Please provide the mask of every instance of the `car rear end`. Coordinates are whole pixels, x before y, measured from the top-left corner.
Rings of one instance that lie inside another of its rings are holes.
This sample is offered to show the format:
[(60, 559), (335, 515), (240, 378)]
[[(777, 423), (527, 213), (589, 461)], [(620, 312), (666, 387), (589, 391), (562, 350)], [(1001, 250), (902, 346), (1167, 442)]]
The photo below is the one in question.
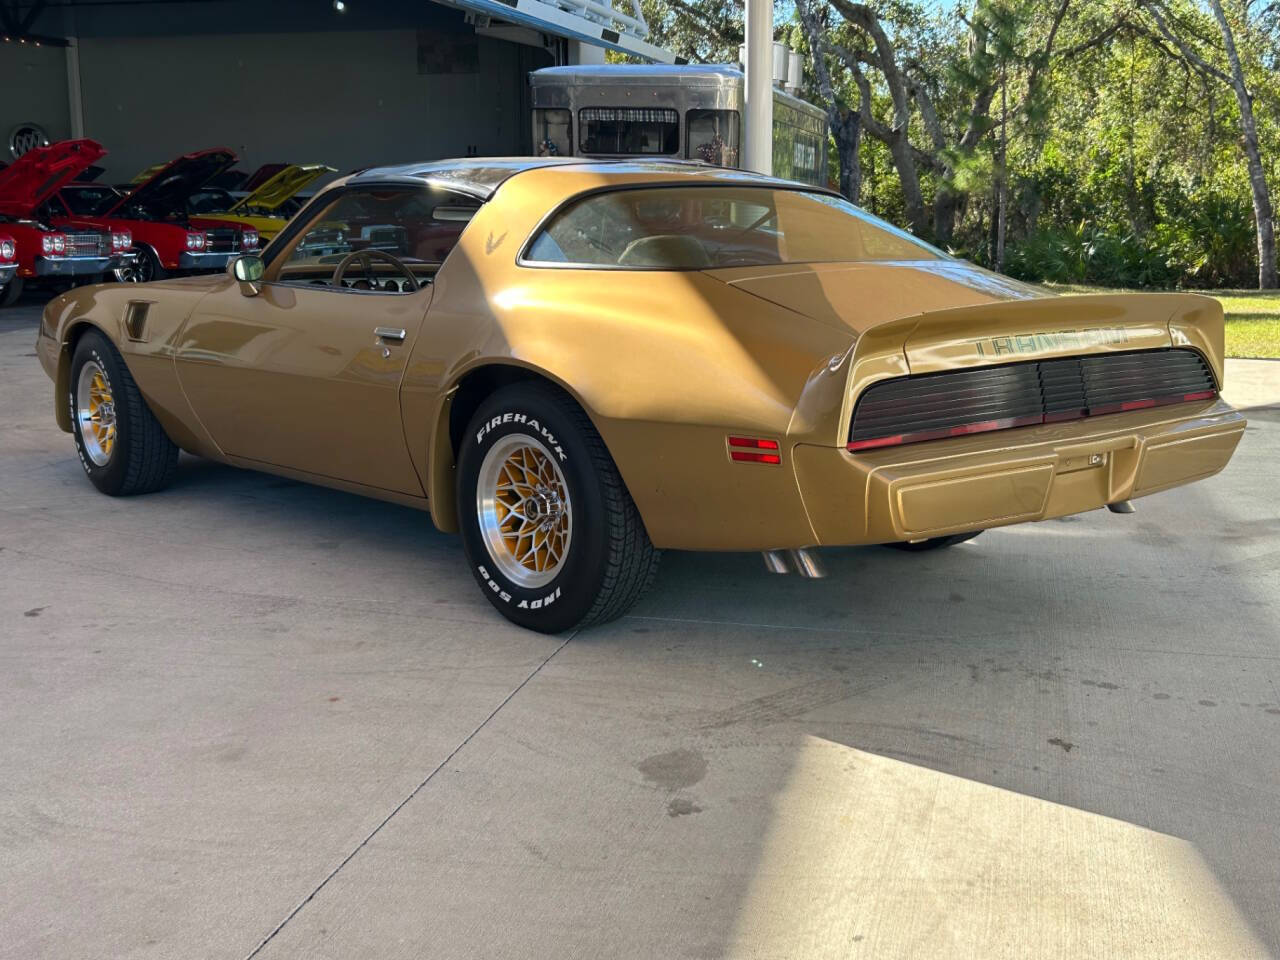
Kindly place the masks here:
[[(1192, 295), (1117, 295), (1012, 301), (935, 312), (875, 327), (860, 338), (850, 359), (848, 397), (835, 447), (798, 443), (793, 452), (796, 474), (808, 514), (821, 543), (867, 543), (921, 539), (1077, 513), (1131, 500), (1213, 475), (1225, 467), (1245, 430), (1245, 419), (1221, 400), (1223, 312), (1215, 300)], [(836, 490), (858, 491), (863, 509), (849, 510), (849, 499), (830, 496)]]

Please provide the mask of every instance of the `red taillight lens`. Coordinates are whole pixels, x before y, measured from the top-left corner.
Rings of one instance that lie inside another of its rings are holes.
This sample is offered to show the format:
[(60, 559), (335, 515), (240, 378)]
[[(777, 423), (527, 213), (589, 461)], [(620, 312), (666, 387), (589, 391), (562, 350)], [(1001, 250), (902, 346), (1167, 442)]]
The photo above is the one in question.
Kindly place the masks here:
[(747, 462), (777, 465), (781, 463), (778, 441), (770, 439), (738, 436), (728, 436), (727, 440), (731, 460), (738, 462)]
[(730, 436), (727, 441), (731, 447), (741, 447), (770, 450), (778, 450), (779, 446), (778, 441), (766, 439)]
[(731, 459), (738, 462), (751, 462), (777, 465), (781, 463), (781, 457), (777, 454), (770, 454), (736, 450), (730, 452)]

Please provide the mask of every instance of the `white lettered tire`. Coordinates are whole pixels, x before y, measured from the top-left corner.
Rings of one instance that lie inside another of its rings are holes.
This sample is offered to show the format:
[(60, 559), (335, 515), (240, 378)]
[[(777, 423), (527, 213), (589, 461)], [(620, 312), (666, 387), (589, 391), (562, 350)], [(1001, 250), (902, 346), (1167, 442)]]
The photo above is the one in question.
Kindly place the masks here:
[(489, 601), (509, 620), (538, 632), (551, 633), (602, 623), (620, 616), (638, 600), (655, 578), (659, 555), (649, 539), (640, 516), (604, 444), (588, 417), (569, 396), (549, 384), (530, 382), (507, 387), (486, 398), (469, 423), (458, 453), (457, 502), (459, 526), (469, 566)]
[(179, 451), (150, 410), (121, 355), (105, 335), (93, 329), (78, 339), (72, 357), (67, 398), (77, 454), (88, 478), (102, 492), (116, 497), (154, 492), (168, 486), (176, 471)]

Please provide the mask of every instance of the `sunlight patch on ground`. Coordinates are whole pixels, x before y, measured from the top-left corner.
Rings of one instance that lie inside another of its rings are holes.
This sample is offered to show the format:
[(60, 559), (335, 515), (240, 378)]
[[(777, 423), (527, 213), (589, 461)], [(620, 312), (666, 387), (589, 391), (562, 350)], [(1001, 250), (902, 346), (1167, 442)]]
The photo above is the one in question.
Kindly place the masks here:
[[(1268, 955), (1190, 843), (1127, 823), (816, 738), (805, 737), (787, 784), (775, 799), (772, 822), (752, 884), (741, 907), (729, 956), (736, 958), (1000, 958), (1248, 958)], [(1071, 750), (1065, 742), (1046, 749)]]

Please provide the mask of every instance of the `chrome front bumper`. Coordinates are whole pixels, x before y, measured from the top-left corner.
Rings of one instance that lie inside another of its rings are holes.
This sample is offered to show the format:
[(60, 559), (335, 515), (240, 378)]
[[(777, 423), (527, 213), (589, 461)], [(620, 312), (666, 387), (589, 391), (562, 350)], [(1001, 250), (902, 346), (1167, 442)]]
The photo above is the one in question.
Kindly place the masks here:
[(182, 269), (204, 269), (213, 270), (224, 269), (231, 260), (239, 256), (239, 252), (194, 252), (188, 251), (180, 254), (178, 266)]
[(65, 277), (98, 275), (131, 266), (136, 258), (132, 253), (104, 256), (74, 256), (54, 257), (36, 256), (34, 263), (34, 271), (36, 277)]

